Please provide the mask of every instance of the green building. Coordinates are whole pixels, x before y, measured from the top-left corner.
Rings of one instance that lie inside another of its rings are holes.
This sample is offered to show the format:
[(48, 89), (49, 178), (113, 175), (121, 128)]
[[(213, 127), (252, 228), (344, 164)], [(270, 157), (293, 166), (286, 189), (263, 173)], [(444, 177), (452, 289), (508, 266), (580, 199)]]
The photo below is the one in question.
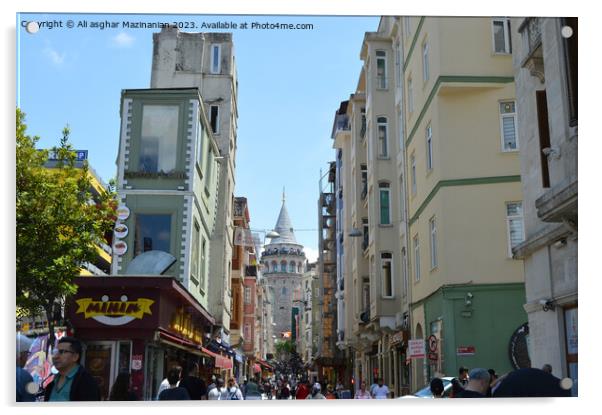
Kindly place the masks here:
[(486, 369), (493, 368), (499, 375), (513, 370), (512, 360), (521, 360), (526, 356), (512, 356), (520, 350), (511, 350), (510, 345), (518, 328), (527, 322), (527, 315), (522, 306), (525, 301), (525, 289), (522, 283), (503, 283), (498, 284), (471, 284), (443, 285), (431, 295), (413, 306), (415, 308), (423, 307), (425, 318), (424, 334), (426, 358), (418, 361), (418, 367), (422, 362), (426, 381), (437, 375), (456, 376), (461, 365), (468, 368), (482, 367)]
[(175, 277), (206, 309), (208, 304), (208, 265), (215, 222), (219, 171), (219, 150), (213, 136), (198, 88), (171, 88), (167, 89), (132, 89), (122, 91), (120, 144), (117, 161), (118, 173), (117, 188), (120, 206), (113, 252), (112, 275), (125, 275), (130, 262), (137, 256), (147, 251), (154, 250), (167, 252), (177, 259), (163, 274)]

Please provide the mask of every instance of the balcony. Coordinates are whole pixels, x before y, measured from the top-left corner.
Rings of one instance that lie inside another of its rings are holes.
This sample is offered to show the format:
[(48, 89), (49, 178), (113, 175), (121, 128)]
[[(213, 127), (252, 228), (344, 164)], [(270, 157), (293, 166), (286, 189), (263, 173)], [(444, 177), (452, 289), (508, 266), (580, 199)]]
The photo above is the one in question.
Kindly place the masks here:
[(542, 221), (549, 222), (571, 222), (575, 228), (577, 223), (578, 202), (577, 198), (578, 194), (577, 178), (570, 178), (549, 190), (536, 200), (535, 204), (538, 216)]
[(545, 80), (543, 56), (543, 52), (541, 36), (541, 28), (539, 18), (526, 18), (519, 28), (523, 41), (524, 49), (526, 53), (521, 63), (521, 67), (528, 69), (531, 75), (537, 77), (542, 84)]

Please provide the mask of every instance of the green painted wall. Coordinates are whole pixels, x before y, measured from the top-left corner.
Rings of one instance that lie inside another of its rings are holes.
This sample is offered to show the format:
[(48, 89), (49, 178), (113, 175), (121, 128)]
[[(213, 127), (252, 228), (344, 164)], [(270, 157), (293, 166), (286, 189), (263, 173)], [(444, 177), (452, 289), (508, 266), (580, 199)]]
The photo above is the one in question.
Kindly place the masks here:
[[(523, 308), (525, 301), (524, 284), (491, 284), (487, 285), (467, 285), (451, 287), (443, 287), (424, 301), (426, 322), (425, 339), (431, 334), (431, 322), (442, 319), (442, 328), (443, 372), (449, 376), (457, 376), (459, 366), (471, 367), (493, 368), (500, 374), (513, 370), (508, 354), (508, 347), (511, 336), (516, 328), (527, 321), (527, 315)], [(458, 346), (475, 346), (475, 356), (456, 356)], [(469, 292), (473, 295), (471, 307), (466, 305), (466, 296)], [(429, 377), (434, 376), (433, 370), (429, 369)]]
[(171, 215), (171, 230), (170, 253), (178, 259), (164, 274), (176, 277), (179, 275), (181, 250), (183, 213), (184, 199), (180, 196), (136, 195), (127, 195), (125, 203), (131, 211), (130, 217), (124, 222), (128, 228), (128, 235), (123, 240), (128, 244), (128, 250), (123, 256), (120, 274), (124, 273), (129, 263), (133, 258), (135, 246), (136, 220), (136, 214), (167, 214)]

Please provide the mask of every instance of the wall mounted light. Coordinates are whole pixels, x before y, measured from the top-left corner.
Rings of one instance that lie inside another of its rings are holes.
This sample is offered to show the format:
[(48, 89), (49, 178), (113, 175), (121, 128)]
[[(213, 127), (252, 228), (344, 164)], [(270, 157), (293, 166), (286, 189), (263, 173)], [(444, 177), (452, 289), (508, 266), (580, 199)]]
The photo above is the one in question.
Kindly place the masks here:
[(468, 292), (465, 296), (465, 304), (468, 308), (469, 307), (472, 305), (473, 294), (470, 292)]
[(555, 310), (555, 306), (554, 301), (553, 299), (542, 299), (538, 301), (541, 306), (542, 304), (542, 308), (544, 312), (546, 312), (550, 310), (553, 311)]

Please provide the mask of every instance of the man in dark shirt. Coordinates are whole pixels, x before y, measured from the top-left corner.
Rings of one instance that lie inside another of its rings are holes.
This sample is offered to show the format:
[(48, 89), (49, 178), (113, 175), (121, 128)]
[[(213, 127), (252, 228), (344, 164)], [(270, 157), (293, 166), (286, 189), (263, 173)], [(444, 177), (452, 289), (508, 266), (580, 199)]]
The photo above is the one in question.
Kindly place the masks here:
[(206, 399), (207, 389), (205, 383), (202, 379), (198, 377), (199, 367), (197, 362), (191, 362), (188, 367), (188, 373), (180, 382), (179, 386), (185, 388), (188, 392), (191, 400), (202, 400)]
[(53, 363), (59, 373), (55, 376), (53, 380), (45, 389), (44, 398), (45, 401), (100, 401), (100, 391), (98, 385), (93, 377), (79, 364), (82, 351), (82, 346), (80, 341), (76, 338), (65, 336), (58, 341), (57, 348), (53, 352)]
[(463, 391), (460, 391), (456, 397), (459, 398), (485, 398), (488, 389), (490, 384), (490, 376), (489, 372), (485, 369), (481, 368), (475, 368), (470, 371), (469, 375), (469, 379)]
[(168, 389), (163, 390), (158, 396), (158, 400), (190, 400), (190, 396), (186, 388), (177, 385), (179, 380), (181, 376), (182, 368), (178, 366), (174, 366), (169, 370), (167, 378), (170, 385)]

